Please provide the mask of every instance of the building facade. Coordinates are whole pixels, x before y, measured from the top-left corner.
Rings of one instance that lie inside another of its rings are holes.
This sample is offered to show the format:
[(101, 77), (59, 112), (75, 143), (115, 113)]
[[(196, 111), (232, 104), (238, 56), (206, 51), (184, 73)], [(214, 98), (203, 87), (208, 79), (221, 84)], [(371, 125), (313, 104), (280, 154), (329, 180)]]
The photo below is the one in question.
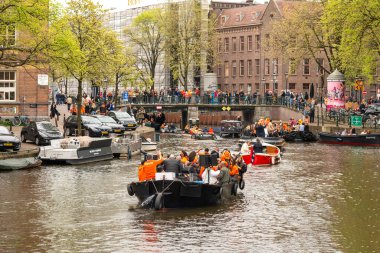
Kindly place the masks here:
[[(225, 9), (218, 10), (218, 60), (214, 70), (218, 78), (218, 85), (221, 90), (231, 92), (238, 92), (243, 91), (247, 94), (252, 94), (256, 92), (261, 95), (268, 91), (280, 94), (282, 91), (289, 90), (294, 93), (302, 93), (309, 92), (311, 84), (313, 84), (315, 95), (325, 94), (327, 73), (324, 73), (315, 60), (310, 57), (306, 57), (299, 62), (293, 62), (286, 59), (281, 55), (274, 56), (264, 49), (263, 43), (270, 33), (271, 25), (271, 20), (282, 18), (281, 14), (284, 7), (294, 4), (290, 1), (272, 0), (264, 4), (255, 4), (244, 7)], [(377, 85), (368, 86), (367, 97), (376, 97)], [(321, 53), (317, 58), (323, 67), (327, 64), (327, 61)], [(348, 95), (352, 95), (351, 89), (346, 89)], [(375, 75), (375, 80), (380, 81), (379, 77)], [(289, 69), (289, 65), (294, 66)]]

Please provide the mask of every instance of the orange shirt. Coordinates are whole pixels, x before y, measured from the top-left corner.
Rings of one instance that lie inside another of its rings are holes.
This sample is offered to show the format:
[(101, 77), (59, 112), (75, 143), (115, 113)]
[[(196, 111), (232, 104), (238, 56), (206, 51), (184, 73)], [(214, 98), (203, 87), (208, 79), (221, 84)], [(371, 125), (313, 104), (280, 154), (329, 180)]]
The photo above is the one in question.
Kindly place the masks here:
[(188, 158), (186, 157), (182, 157), (181, 159), (181, 163), (183, 163), (184, 164), (188, 162)]
[(138, 173), (139, 181), (144, 181), (152, 179), (156, 178), (155, 177), (156, 169), (158, 165), (160, 165), (163, 161), (163, 159), (158, 159), (160, 160), (150, 160), (146, 161), (143, 165), (140, 165)]
[(230, 176), (234, 176), (238, 174), (239, 174), (239, 167), (236, 165), (235, 165), (231, 167), (230, 170)]

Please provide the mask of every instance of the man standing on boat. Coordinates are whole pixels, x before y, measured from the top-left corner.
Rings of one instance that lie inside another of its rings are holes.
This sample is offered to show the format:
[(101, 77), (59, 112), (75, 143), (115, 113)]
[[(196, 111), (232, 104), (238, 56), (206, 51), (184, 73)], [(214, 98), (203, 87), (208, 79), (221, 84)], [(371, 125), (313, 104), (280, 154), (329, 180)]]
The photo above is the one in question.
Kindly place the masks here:
[(172, 172), (177, 173), (177, 174), (182, 172), (183, 168), (183, 165), (179, 160), (175, 159), (175, 157), (172, 153), (167, 160), (166, 158), (163, 163), (163, 170), (166, 172)]

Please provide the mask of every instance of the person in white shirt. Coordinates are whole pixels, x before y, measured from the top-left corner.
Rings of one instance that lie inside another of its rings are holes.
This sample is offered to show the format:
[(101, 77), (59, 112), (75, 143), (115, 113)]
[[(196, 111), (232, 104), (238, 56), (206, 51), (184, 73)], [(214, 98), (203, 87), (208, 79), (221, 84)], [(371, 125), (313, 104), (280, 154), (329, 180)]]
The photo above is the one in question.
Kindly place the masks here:
[(220, 172), (219, 170), (215, 171), (213, 169), (207, 168), (206, 168), (202, 174), (202, 181), (205, 183), (213, 184), (217, 184), (218, 183), (218, 179), (217, 178)]
[(241, 148), (240, 153), (245, 154), (250, 153), (250, 148), (251, 144), (248, 140), (247, 142), (244, 142)]
[(299, 131), (304, 132), (305, 126), (303, 122), (301, 125), (300, 123), (299, 130)]

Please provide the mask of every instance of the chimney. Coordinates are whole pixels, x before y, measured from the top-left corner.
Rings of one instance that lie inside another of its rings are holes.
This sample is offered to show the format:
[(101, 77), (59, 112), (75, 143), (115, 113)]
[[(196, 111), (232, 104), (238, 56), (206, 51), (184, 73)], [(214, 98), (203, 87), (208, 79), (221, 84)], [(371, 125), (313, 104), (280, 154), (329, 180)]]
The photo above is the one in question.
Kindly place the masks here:
[(246, 0), (246, 3), (250, 5), (253, 5), (253, 0)]

